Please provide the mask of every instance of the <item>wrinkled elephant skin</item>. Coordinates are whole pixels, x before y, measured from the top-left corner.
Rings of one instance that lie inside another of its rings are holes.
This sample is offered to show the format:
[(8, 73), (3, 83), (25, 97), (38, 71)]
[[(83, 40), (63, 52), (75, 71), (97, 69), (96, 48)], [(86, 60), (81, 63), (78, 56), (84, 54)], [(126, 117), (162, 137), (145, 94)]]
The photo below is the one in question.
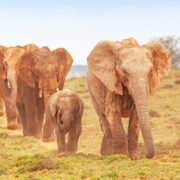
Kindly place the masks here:
[[(88, 57), (88, 85), (92, 101), (95, 109), (99, 117), (100, 122), (104, 135), (101, 147), (101, 154), (103, 155), (115, 153), (125, 154), (129, 153), (130, 159), (137, 159), (137, 152), (138, 146), (137, 146), (139, 130), (141, 130), (146, 150), (146, 157), (151, 159), (154, 155), (154, 144), (150, 126), (148, 106), (148, 95), (154, 90), (161, 80), (168, 75), (171, 63), (171, 56), (167, 49), (160, 43), (156, 41), (153, 41), (142, 46), (138, 44), (136, 40), (131, 38), (120, 41), (101, 41), (96, 45)], [(123, 117), (129, 117), (128, 135), (127, 137), (123, 127), (121, 119)]]

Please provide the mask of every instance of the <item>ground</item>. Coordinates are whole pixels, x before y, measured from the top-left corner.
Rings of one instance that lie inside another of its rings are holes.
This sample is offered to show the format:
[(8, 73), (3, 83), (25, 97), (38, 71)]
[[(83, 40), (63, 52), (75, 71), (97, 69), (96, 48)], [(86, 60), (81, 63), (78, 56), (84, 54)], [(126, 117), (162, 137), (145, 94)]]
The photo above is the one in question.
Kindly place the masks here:
[[(149, 106), (151, 118), (151, 124), (155, 145), (156, 154), (154, 158), (150, 160), (144, 157), (144, 148), (141, 136), (139, 146), (140, 151), (139, 155), (140, 159), (136, 161), (132, 161), (127, 156), (115, 155), (104, 157), (100, 156), (99, 152), (102, 135), (97, 116), (92, 107), (87, 88), (86, 78), (74, 78), (66, 81), (65, 87), (76, 91), (84, 100), (85, 104), (85, 110), (83, 118), (83, 129), (79, 144), (79, 150), (77, 154), (72, 156), (59, 158), (57, 156), (57, 148), (55, 142), (45, 143), (32, 137), (23, 137), (21, 131), (11, 131), (6, 129), (6, 116), (0, 117), (0, 180), (29, 179), (33, 180), (40, 179), (44, 180), (59, 179), (67, 180), (90, 179), (96, 180), (97, 179), (113, 179), (117, 180), (122, 179), (180, 179), (180, 105), (180, 70), (174, 69), (166, 80), (163, 81), (159, 87), (149, 99)], [(124, 118), (123, 122), (127, 130), (128, 120)]]

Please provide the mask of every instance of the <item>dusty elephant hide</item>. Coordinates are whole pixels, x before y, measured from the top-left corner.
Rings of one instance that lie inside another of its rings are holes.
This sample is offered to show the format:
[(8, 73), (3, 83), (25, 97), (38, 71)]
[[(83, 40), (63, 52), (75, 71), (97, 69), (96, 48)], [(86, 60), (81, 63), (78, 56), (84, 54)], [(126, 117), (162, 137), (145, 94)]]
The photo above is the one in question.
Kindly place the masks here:
[[(157, 86), (162, 79), (167, 76), (170, 70), (171, 62), (171, 57), (169, 52), (161, 43), (154, 41), (148, 43), (142, 46), (133, 38), (129, 38), (121, 41), (102, 41), (97, 44), (89, 55), (88, 58), (88, 84), (89, 90), (94, 107), (99, 117), (100, 122), (104, 135), (101, 147), (101, 154), (103, 155), (115, 153), (129, 154), (131, 159), (137, 159), (137, 147), (139, 127), (142, 133), (146, 150), (146, 157), (151, 159), (154, 155), (154, 144), (150, 126), (148, 106), (148, 96)], [(128, 137), (123, 127), (121, 119), (123, 117), (129, 117)]]
[[(48, 104), (48, 110), (51, 118), (50, 118), (54, 125), (56, 136), (58, 148), (58, 152), (60, 156), (68, 154), (71, 154), (76, 152), (78, 147), (78, 140), (82, 130), (82, 124), (81, 122), (83, 114), (84, 108), (84, 104), (81, 98), (74, 92), (66, 89), (59, 92), (54, 93), (50, 98)], [(68, 139), (66, 144), (65, 140), (65, 136), (68, 132)]]

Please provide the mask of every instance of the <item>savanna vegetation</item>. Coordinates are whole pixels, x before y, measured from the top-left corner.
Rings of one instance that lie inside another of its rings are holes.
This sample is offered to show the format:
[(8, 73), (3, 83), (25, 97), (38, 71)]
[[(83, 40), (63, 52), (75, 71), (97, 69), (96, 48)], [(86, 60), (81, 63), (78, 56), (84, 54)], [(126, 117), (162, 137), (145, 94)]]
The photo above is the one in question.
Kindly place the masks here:
[(172, 36), (173, 35), (169, 36), (166, 36), (157, 38), (154, 40), (157, 40), (163, 44), (170, 52), (172, 56), (172, 65), (175, 67), (179, 67), (180, 65), (180, 37)]
[[(149, 160), (144, 158), (143, 154), (144, 149), (141, 136), (139, 142), (139, 160), (135, 161), (130, 160), (128, 157), (120, 155), (114, 155), (103, 157), (99, 155), (99, 151), (101, 142), (102, 134), (97, 116), (92, 106), (87, 87), (86, 78), (73, 78), (66, 81), (65, 87), (76, 91), (83, 99), (85, 103), (85, 110), (83, 118), (83, 130), (79, 142), (79, 149), (77, 154), (71, 156), (58, 158), (57, 151), (56, 142), (51, 142), (45, 143), (32, 137), (23, 137), (20, 131), (11, 131), (6, 129), (6, 117), (4, 116), (0, 117), (0, 180), (28, 179), (37, 180), (61, 179), (66, 180), (73, 179), (104, 179), (154, 179), (180, 179), (180, 105), (180, 70), (175, 69), (170, 72), (169, 77), (164, 80), (159, 87), (149, 99), (149, 105), (151, 120), (151, 124), (153, 135), (155, 142), (155, 147), (156, 153), (154, 158)], [(124, 125), (127, 130), (127, 124), (128, 120), (124, 119)]]

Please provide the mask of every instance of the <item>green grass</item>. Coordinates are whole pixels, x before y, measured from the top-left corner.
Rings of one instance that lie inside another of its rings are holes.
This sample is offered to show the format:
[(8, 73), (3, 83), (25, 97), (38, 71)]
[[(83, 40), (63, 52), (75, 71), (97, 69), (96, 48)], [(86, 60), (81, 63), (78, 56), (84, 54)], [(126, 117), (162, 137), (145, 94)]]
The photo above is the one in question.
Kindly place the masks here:
[[(128, 157), (120, 155), (114, 155), (103, 157), (99, 155), (99, 151), (101, 143), (102, 133), (99, 124), (98, 118), (92, 106), (89, 96), (86, 82), (86, 78), (74, 78), (66, 81), (65, 87), (76, 91), (83, 99), (85, 103), (85, 110), (83, 118), (83, 131), (79, 141), (79, 150), (76, 155), (59, 158), (57, 155), (57, 151), (56, 142), (45, 143), (32, 137), (22, 137), (21, 131), (10, 131), (6, 129), (6, 116), (0, 117), (0, 180), (10, 180), (19, 179), (30, 180), (43, 179), (41, 180), (58, 179), (67, 180), (90, 179), (94, 180), (99, 179), (107, 180), (132, 179), (180, 179), (180, 162), (179, 158), (180, 154), (180, 105), (179, 101), (180, 97), (180, 86), (178, 83), (180, 79), (180, 70), (173, 70), (168, 78), (164, 80), (149, 100), (149, 106), (151, 118), (151, 125), (155, 144), (156, 154), (154, 158), (150, 160), (144, 158), (144, 148), (141, 136), (139, 147), (140, 151), (139, 155), (140, 159), (136, 161), (132, 161)], [(128, 121), (124, 119), (123, 122), (126, 128)]]

